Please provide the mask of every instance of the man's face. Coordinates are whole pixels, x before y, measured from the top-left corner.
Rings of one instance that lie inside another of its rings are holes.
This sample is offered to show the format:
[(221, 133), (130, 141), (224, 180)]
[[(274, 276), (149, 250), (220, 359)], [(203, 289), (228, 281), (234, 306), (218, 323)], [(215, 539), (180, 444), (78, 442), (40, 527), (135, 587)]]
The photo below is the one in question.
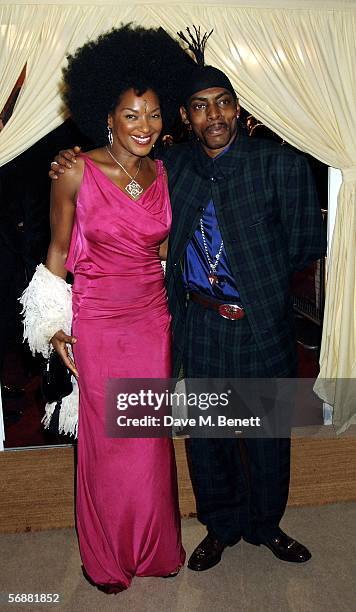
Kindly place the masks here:
[(211, 157), (215, 157), (228, 145), (233, 141), (237, 132), (237, 119), (239, 115), (240, 109), (238, 102), (227, 89), (215, 87), (196, 92), (189, 100), (186, 107), (181, 107), (181, 116), (184, 123), (191, 126), (194, 133), (201, 143), (206, 153)]

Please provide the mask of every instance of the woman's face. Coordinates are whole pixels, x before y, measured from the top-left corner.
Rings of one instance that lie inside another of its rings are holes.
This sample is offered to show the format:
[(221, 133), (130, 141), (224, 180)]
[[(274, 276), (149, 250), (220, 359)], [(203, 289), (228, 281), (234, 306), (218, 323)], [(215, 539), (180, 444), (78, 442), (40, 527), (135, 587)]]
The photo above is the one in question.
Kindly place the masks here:
[(133, 155), (142, 157), (148, 154), (157, 140), (162, 129), (162, 120), (159, 101), (157, 96), (152, 90), (148, 90), (139, 97), (132, 88), (123, 93), (118, 104), (113, 113), (109, 114), (108, 119), (108, 125), (112, 128), (113, 140), (113, 150), (119, 152), (126, 152)]

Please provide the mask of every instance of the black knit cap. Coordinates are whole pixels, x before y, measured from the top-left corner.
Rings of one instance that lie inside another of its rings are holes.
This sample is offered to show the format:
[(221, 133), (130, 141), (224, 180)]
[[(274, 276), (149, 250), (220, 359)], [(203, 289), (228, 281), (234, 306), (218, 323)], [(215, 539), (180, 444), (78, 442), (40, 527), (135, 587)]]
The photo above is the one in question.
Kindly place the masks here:
[(196, 93), (203, 90), (216, 87), (225, 89), (230, 92), (235, 100), (237, 99), (236, 93), (228, 77), (220, 70), (212, 66), (199, 66), (193, 67), (184, 87), (184, 102), (187, 103), (192, 96)]
[(193, 25), (191, 29), (188, 25), (185, 31), (181, 31), (177, 32), (178, 36), (185, 44), (189, 53), (195, 60), (196, 64), (190, 68), (188, 79), (186, 78), (182, 94), (182, 99), (186, 105), (192, 96), (196, 93), (203, 90), (216, 87), (225, 89), (230, 92), (235, 100), (237, 100), (237, 95), (228, 77), (221, 70), (209, 65), (205, 65), (205, 48), (208, 41), (214, 30), (203, 33), (200, 26)]

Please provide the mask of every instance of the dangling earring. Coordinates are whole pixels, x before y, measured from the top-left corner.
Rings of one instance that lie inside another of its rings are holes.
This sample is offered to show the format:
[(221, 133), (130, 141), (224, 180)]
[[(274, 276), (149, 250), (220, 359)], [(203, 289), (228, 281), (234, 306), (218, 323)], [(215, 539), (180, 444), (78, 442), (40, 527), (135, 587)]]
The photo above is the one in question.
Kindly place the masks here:
[(111, 147), (112, 147), (113, 141), (112, 129), (108, 124), (107, 128), (108, 134), (108, 140)]

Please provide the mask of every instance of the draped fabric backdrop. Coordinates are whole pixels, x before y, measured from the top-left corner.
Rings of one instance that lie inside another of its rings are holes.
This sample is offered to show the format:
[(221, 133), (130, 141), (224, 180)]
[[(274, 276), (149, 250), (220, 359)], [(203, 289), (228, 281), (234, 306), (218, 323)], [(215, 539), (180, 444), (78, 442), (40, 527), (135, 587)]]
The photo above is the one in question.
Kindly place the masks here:
[(206, 59), (226, 72), (234, 85), (244, 107), (269, 127), (295, 146), (331, 166), (342, 170), (343, 182), (338, 199), (338, 208), (329, 264), (321, 358), (321, 371), (315, 387), (318, 395), (334, 407), (334, 424), (340, 432), (352, 422), (356, 423), (356, 395), (355, 391), (356, 368), (356, 326), (355, 322), (356, 290), (356, 85), (356, 0), (209, 0), (190, 2), (166, 0), (137, 1), (129, 8), (123, 0), (78, 0), (72, 5), (71, 0), (49, 1), (34, 0), (29, 5), (22, 0), (13, 3), (0, 1), (0, 109), (2, 109), (23, 67), (27, 63), (26, 78), (11, 118), (0, 135), (0, 166), (10, 161), (64, 121), (66, 114), (61, 102), (61, 70), (66, 54), (107, 29), (130, 21), (147, 26), (162, 26), (173, 35), (188, 25), (196, 24), (207, 30), (215, 29), (207, 47)]

